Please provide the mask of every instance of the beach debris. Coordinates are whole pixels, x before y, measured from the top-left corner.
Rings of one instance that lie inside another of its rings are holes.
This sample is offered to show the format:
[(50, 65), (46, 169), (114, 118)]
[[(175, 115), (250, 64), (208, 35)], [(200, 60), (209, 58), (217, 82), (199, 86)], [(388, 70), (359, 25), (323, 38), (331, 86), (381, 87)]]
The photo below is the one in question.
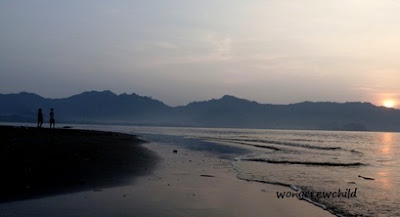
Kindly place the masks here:
[(216, 177), (212, 175), (203, 174), (199, 176), (206, 177)]
[(178, 152), (175, 148), (173, 151), (173, 153), (177, 153)]
[(356, 184), (356, 182), (348, 182), (348, 184)]
[(373, 178), (367, 177), (359, 175), (357, 176), (366, 180), (376, 180)]

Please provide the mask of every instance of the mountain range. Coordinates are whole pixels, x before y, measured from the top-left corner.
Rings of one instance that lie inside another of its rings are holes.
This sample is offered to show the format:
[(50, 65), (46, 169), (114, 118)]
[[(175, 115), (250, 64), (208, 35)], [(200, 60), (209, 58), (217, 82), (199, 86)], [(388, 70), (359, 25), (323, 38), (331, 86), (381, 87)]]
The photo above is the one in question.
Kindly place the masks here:
[(327, 102), (307, 102), (285, 105), (261, 104), (257, 102), (226, 95), (218, 99), (190, 103), (184, 106), (171, 107), (158, 100), (134, 94), (122, 94), (118, 95), (108, 90), (104, 91), (89, 91), (66, 98), (54, 99), (45, 98), (36, 94), (24, 92), (13, 94), (0, 94), (0, 121), (7, 122), (36, 122), (38, 107), (44, 110), (45, 122), (51, 107), (55, 109), (57, 122), (70, 123), (151, 125), (160, 126), (212, 127), (280, 129), (315, 130), (344, 130), (367, 131), (400, 131), (400, 110), (376, 106), (370, 103), (352, 102), (343, 103)]

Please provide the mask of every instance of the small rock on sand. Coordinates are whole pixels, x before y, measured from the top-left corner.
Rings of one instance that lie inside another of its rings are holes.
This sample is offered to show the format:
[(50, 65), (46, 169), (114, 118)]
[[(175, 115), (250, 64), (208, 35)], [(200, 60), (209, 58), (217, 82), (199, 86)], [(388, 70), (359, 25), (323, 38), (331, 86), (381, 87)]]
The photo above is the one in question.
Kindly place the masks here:
[(206, 177), (216, 177), (212, 175), (203, 174), (199, 176)]
[(358, 175), (358, 177), (362, 178), (366, 180), (376, 180), (373, 178), (366, 177), (364, 176)]

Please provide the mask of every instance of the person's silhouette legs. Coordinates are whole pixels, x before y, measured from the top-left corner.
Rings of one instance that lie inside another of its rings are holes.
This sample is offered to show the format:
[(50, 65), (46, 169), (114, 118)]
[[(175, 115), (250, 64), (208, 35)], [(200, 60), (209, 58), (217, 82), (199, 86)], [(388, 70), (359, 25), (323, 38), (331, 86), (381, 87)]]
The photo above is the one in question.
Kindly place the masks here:
[(43, 115), (41, 107), (40, 109), (39, 107), (38, 112), (37, 127), (40, 128), (42, 127), (43, 121)]

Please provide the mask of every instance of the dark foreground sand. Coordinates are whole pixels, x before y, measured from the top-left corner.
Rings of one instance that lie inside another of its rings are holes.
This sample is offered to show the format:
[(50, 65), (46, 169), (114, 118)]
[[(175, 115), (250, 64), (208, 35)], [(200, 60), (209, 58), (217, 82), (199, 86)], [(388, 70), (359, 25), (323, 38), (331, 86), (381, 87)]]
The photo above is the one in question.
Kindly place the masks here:
[(6, 202), (87, 190), (123, 185), (129, 183), (136, 176), (148, 174), (151, 167), (157, 162), (157, 156), (140, 145), (143, 141), (132, 135), (117, 133), (68, 129), (42, 129), (23, 127), (0, 126), (0, 169), (1, 173), (0, 186), (0, 202)]
[[(300, 217), (304, 216), (331, 217), (330, 213), (304, 201), (293, 198), (282, 200), (276, 198), (276, 191), (288, 191), (288, 188), (265, 184), (244, 181), (237, 178), (232, 159), (222, 158), (216, 153), (207, 151), (196, 151), (168, 143), (147, 143), (142, 146), (138, 145), (141, 141), (130, 135), (94, 131), (72, 130), (58, 130), (0, 127), (2, 143), (1, 148), (1, 200), (9, 203), (0, 203), (0, 216), (11, 217), (72, 217), (126, 217), (130, 216), (147, 217), (151, 216), (158, 217), (242, 217), (246, 216), (259, 217)], [(30, 198), (30, 200), (16, 200)], [(158, 157), (151, 154), (156, 153)]]

